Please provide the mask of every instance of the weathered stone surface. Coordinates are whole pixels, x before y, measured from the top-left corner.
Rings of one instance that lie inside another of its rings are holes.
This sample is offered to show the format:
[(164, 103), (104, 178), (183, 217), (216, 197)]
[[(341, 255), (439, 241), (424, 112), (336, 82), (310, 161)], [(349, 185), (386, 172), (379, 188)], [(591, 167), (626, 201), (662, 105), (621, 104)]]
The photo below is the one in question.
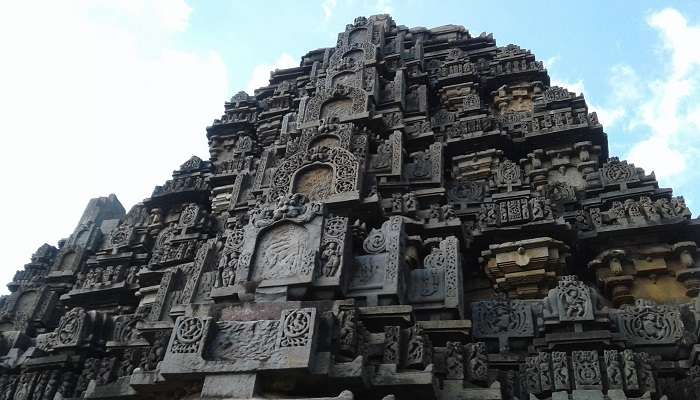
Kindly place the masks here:
[(74, 231), (56, 247), (44, 243), (8, 286), (10, 294), (0, 299), (0, 399), (29, 400), (89, 398), (112, 399), (421, 399), (663, 399), (700, 399), (698, 220), (692, 218), (683, 198), (659, 187), (654, 175), (608, 154), (606, 134), (582, 96), (552, 85), (543, 64), (531, 52), (514, 45), (498, 46), (491, 34), (472, 35), (463, 27), (407, 28), (386, 15), (356, 18), (338, 37), (337, 45), (308, 52), (297, 67), (271, 72), (269, 84), (250, 93), (238, 92), (224, 106), (224, 114), (207, 128), (210, 158), (190, 157), (145, 199), (127, 213), (114, 195), (91, 200)]

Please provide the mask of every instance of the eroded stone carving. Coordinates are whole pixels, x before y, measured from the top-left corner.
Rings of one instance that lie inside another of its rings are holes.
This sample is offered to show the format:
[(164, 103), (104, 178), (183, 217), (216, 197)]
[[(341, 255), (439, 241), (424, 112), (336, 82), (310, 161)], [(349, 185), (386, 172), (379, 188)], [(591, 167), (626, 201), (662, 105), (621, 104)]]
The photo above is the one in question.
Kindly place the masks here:
[(668, 344), (677, 342), (683, 335), (684, 326), (680, 316), (680, 312), (678, 308), (674, 306), (660, 306), (648, 301), (638, 300), (634, 306), (628, 306), (623, 308), (620, 312), (616, 313), (618, 329), (634, 344)]
[(476, 338), (495, 338), (499, 339), (500, 348), (504, 350), (508, 348), (508, 338), (513, 337), (529, 337), (534, 335), (534, 325), (531, 308), (528, 304), (522, 301), (512, 300), (514, 301), (490, 301), (472, 302), (472, 316), (474, 324), (473, 333)]

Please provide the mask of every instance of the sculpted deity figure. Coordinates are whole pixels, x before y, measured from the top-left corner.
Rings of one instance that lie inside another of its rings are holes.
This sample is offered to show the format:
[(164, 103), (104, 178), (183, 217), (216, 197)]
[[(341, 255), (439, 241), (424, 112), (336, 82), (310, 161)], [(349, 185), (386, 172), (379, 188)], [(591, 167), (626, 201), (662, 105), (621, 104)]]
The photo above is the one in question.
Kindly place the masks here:
[(229, 286), (234, 283), (235, 276), (238, 265), (239, 259), (239, 254), (234, 251), (229, 253), (222, 256), (217, 267), (217, 275), (215, 285), (217, 287), (222, 287)]
[(642, 328), (645, 334), (649, 337), (657, 339), (662, 339), (664, 336), (665, 325), (661, 316), (655, 313), (648, 313), (643, 316)]
[(322, 272), (325, 277), (331, 277), (335, 275), (340, 265), (340, 255), (337, 243), (335, 242), (329, 242), (326, 246), (322, 253), (321, 257), (323, 264)]
[(430, 153), (420, 151), (413, 154), (413, 158), (415, 163), (415, 168), (412, 174), (417, 178), (422, 178), (430, 176), (431, 172), (432, 163)]
[(569, 317), (573, 317), (582, 316), (585, 312), (585, 300), (581, 298), (581, 293), (578, 287), (571, 287), (563, 292), (565, 301), (567, 306), (566, 311)]

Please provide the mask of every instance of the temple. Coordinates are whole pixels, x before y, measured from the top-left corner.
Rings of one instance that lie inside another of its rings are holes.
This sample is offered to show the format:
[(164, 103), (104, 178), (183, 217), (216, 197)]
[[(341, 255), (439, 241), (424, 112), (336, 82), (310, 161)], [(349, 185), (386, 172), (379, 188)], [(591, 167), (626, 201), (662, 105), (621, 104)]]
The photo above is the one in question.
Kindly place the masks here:
[(399, 26), (387, 15), (376, 15), (348, 24), (333, 47), (316, 49), (303, 56), (298, 67), (272, 71), (268, 85), (252, 93), (238, 92), (224, 106), (224, 114), (206, 129), (210, 158), (190, 157), (148, 197), (127, 212), (114, 195), (91, 200), (73, 232), (55, 247), (44, 243), (8, 285), (10, 294), (0, 299), (0, 400), (126, 399), (489, 400), (609, 400), (642, 399), (692, 400), (700, 398), (700, 262), (698, 252), (700, 221), (692, 218), (682, 198), (659, 186), (653, 174), (608, 154), (607, 135), (582, 95), (551, 84), (546, 70), (530, 51), (514, 45), (498, 46), (491, 34), (473, 35), (462, 26), (448, 25), (430, 29)]

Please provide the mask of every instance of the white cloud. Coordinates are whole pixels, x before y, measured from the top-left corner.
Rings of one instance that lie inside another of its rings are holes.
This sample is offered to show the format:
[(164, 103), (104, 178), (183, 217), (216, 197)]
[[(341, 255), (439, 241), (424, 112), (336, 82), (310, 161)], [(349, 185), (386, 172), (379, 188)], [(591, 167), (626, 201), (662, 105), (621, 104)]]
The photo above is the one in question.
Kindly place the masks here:
[(589, 109), (596, 112), (601, 123), (606, 129), (612, 128), (622, 122), (629, 114), (626, 109), (625, 105), (640, 99), (641, 95), (639, 77), (632, 67), (624, 64), (618, 64), (610, 68), (610, 77), (608, 82), (611, 89), (608, 101), (609, 105), (605, 106), (593, 102), (589, 102)]
[(687, 170), (691, 162), (689, 140), (697, 140), (696, 132), (687, 129), (700, 120), (696, 113), (700, 108), (700, 102), (697, 89), (700, 81), (700, 42), (700, 25), (691, 26), (683, 15), (675, 9), (668, 8), (648, 16), (647, 23), (658, 32), (662, 43), (661, 58), (668, 61), (663, 78), (654, 80), (649, 84), (646, 99), (639, 106), (639, 114), (636, 121), (631, 122), (633, 127), (647, 127), (650, 131), (649, 136), (631, 149), (628, 156), (631, 161), (656, 171), (659, 178), (670, 178), (679, 175)]
[(337, 0), (324, 0), (321, 5), (324, 17), (324, 20), (327, 21), (331, 18), (335, 9), (337, 5)]
[[(636, 76), (631, 68), (620, 65), (612, 68), (610, 83), (613, 88), (613, 92), (618, 93), (613, 96), (615, 101), (627, 100), (632, 97), (635, 92), (632, 83), (632, 78)], [(550, 74), (550, 85), (562, 87), (577, 94), (585, 94), (586, 91), (584, 81), (581, 79), (571, 81), (558, 77), (553, 68), (561, 59), (560, 55), (555, 55), (543, 61), (543, 64)], [(626, 113), (623, 107), (619, 106), (606, 107), (592, 102), (589, 98), (588, 104), (590, 111), (595, 111), (602, 125), (607, 128), (611, 128), (624, 118)]]
[(561, 58), (560, 55), (555, 55), (545, 60), (543, 60), (544, 67), (548, 70), (552, 68), (560, 59)]
[(633, 147), (627, 156), (629, 160), (639, 166), (645, 167), (647, 173), (652, 172), (647, 169), (650, 165), (658, 178), (663, 178), (672, 177), (683, 172), (686, 168), (686, 159), (682, 153), (670, 147), (669, 142), (658, 136), (653, 136), (640, 142)]
[(580, 94), (585, 92), (585, 88), (583, 80), (578, 80), (573, 82), (562, 80), (555, 78), (551, 78), (550, 82), (550, 86), (557, 86), (565, 88), (571, 92), (576, 92), (574, 93)]
[(616, 125), (626, 114), (624, 108), (620, 107), (607, 108), (591, 103), (590, 102), (589, 107), (591, 112), (596, 112), (600, 122), (604, 128), (610, 128)]
[(247, 85), (246, 92), (251, 95), (253, 94), (255, 89), (269, 85), (270, 72), (279, 69), (290, 68), (299, 66), (298, 61), (293, 57), (287, 53), (283, 53), (271, 64), (260, 64), (255, 66)]
[[(610, 83), (612, 90), (612, 106), (604, 106), (596, 103), (588, 99), (588, 105), (591, 112), (596, 112), (601, 123), (606, 128), (610, 128), (620, 123), (627, 114), (624, 107), (616, 103), (633, 100), (639, 98), (639, 91), (635, 84), (638, 83), (638, 78), (635, 72), (631, 67), (624, 65), (616, 65), (611, 68), (611, 74)], [(561, 57), (557, 54), (543, 61), (543, 63), (550, 74), (550, 85), (562, 87), (577, 94), (586, 94), (584, 81), (580, 79), (573, 81), (563, 79), (557, 76), (556, 71), (552, 71), (554, 66), (559, 63)]]
[(612, 100), (616, 102), (626, 102), (639, 100), (642, 96), (641, 84), (637, 73), (631, 66), (624, 64), (617, 64), (610, 68), (610, 74), (609, 83), (612, 89)]
[(561, 58), (560, 55), (555, 55), (543, 61), (544, 67), (547, 69), (550, 76), (550, 86), (557, 86), (565, 88), (572, 92), (580, 94), (584, 92), (584, 82), (580, 79), (576, 81), (569, 81), (558, 76), (556, 72), (552, 70), (555, 64), (557, 64)]
[(183, 0), (133, 0), (124, 2), (90, 1), (57, 2), (48, 0), (5, 3), (0, 7), (0, 60), (0, 152), (5, 168), (0, 208), (5, 211), (0, 239), (3, 244), (0, 289), (44, 241), (52, 244), (71, 233), (89, 199), (115, 192), (127, 209), (149, 195), (154, 185), (163, 183), (178, 166), (193, 154), (208, 158), (204, 128), (221, 113), (223, 102), (230, 94), (227, 87), (227, 71), (220, 55), (209, 51), (182, 51), (173, 44), (174, 34), (188, 29), (191, 9)]

